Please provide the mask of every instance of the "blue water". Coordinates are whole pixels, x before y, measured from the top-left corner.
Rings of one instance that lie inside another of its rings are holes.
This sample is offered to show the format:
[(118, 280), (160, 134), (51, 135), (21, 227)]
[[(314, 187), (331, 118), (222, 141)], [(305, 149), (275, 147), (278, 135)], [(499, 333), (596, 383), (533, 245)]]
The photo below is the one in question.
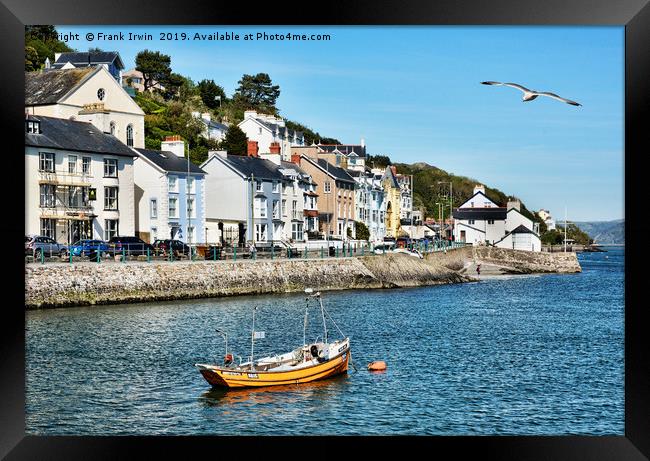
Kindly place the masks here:
[[(266, 338), (256, 342), (256, 356), (288, 351), (302, 343), (304, 295), (229, 298), (26, 312), (26, 432), (32, 434), (127, 435), (243, 434), (254, 435), (358, 434), (515, 435), (624, 435), (624, 250), (578, 255), (584, 272), (570, 275), (539, 275), (486, 278), (477, 283), (409, 289), (325, 292), (323, 302), (344, 333), (352, 338), (352, 358), (359, 371), (316, 383), (270, 389), (229, 391), (212, 390), (192, 364), (220, 360), (224, 351), (223, 339), (214, 333), (216, 327), (229, 332), (229, 347), (242, 356), (249, 356), (252, 307), (257, 306), (256, 329), (266, 331)], [(323, 334), (318, 310), (311, 310), (307, 340)], [(382, 373), (370, 373), (364, 368), (371, 360), (386, 360), (389, 369)], [(330, 324), (330, 337), (337, 335)]]

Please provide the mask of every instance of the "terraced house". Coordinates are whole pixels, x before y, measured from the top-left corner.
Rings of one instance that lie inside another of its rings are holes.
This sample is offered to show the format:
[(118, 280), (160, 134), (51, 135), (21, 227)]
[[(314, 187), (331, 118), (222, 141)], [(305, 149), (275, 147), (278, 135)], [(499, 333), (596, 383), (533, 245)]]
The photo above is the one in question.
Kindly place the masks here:
[(356, 220), (365, 224), (368, 229), (370, 242), (382, 242), (386, 234), (385, 218), (386, 204), (384, 197), (384, 192), (381, 182), (381, 176), (376, 176), (369, 170), (348, 170), (348, 172), (355, 180), (357, 184), (355, 194), (355, 212)]
[(189, 244), (204, 243), (206, 237), (205, 228), (204, 171), (199, 167), (188, 160), (184, 141), (178, 136), (168, 136), (161, 144), (161, 150), (135, 149), (137, 156), (134, 165), (136, 212), (136, 230), (139, 237), (146, 242), (152, 243), (155, 239), (177, 239)]
[(26, 233), (51, 237), (60, 243), (71, 244), (86, 238), (107, 240), (116, 235), (134, 235), (134, 187), (133, 168), (135, 153), (112, 135), (104, 133), (91, 123), (43, 116), (27, 116), (25, 122), (25, 225)]

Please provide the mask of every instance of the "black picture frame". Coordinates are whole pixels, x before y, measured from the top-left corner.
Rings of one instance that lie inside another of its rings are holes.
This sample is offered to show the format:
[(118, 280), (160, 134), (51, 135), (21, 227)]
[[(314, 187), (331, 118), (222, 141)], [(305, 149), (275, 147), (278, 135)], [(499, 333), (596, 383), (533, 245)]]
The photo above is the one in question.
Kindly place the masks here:
[[(10, 208), (5, 220), (10, 236), (5, 256), (4, 295), (0, 359), (2, 391), (0, 395), (0, 455), (9, 459), (91, 459), (155, 458), (179, 449), (185, 455), (220, 457), (240, 451), (243, 456), (266, 455), (269, 448), (284, 456), (308, 456), (315, 451), (322, 456), (330, 446), (332, 456), (340, 456), (347, 447), (359, 444), (370, 455), (382, 453), (393, 446), (409, 455), (421, 456), (413, 445), (425, 449), (424, 456), (455, 458), (466, 456), (507, 460), (582, 460), (640, 460), (650, 458), (650, 379), (647, 325), (642, 321), (645, 305), (640, 288), (644, 268), (640, 244), (647, 230), (642, 201), (637, 197), (644, 192), (643, 170), (639, 163), (649, 151), (650, 137), (645, 126), (650, 103), (650, 7), (647, 0), (555, 0), (540, 2), (533, 0), (390, 2), (385, 0), (363, 1), (338, 5), (286, 2), (249, 7), (237, 2), (218, 3), (198, 0), (141, 2), (87, 0), (81, 3), (74, 0), (0, 0), (1, 85), (3, 135), (9, 142), (3, 155), (10, 163), (4, 180), (6, 203)], [(26, 24), (184, 24), (405, 25), (617, 25), (625, 27), (625, 235), (627, 245), (625, 275), (625, 435), (601, 437), (574, 436), (522, 437), (390, 437), (354, 438), (312, 437), (287, 440), (283, 437), (255, 437), (243, 439), (228, 437), (40, 437), (25, 435), (25, 372), (24, 261), (18, 241), (24, 234), (23, 201), (14, 199), (10, 191), (24, 191), (24, 159), (19, 153), (24, 149), (24, 74), (23, 70), (24, 28)]]

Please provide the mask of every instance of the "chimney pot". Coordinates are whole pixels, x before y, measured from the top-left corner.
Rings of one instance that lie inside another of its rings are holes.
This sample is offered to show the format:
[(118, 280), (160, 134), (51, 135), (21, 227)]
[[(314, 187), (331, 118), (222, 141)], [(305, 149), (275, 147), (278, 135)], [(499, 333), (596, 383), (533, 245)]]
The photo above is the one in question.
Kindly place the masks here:
[(259, 149), (257, 141), (250, 141), (250, 139), (247, 143), (247, 155), (250, 157), (258, 157), (258, 153)]
[(280, 154), (281, 148), (280, 149), (280, 144), (277, 142), (272, 142), (270, 145), (269, 149), (270, 153), (275, 154)]
[(300, 166), (301, 160), (301, 155), (299, 154), (292, 154), (291, 158), (291, 162), (299, 166)]

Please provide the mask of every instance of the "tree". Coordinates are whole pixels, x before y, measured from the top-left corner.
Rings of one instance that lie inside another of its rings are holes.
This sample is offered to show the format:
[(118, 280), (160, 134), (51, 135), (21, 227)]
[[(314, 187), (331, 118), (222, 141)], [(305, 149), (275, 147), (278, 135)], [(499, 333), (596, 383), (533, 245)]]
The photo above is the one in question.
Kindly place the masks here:
[(234, 98), (239, 104), (258, 109), (265, 112), (277, 113), (276, 101), (280, 94), (280, 89), (278, 85), (273, 85), (270, 76), (265, 73), (259, 73), (255, 75), (244, 74), (241, 80), (238, 81), (239, 86), (235, 93)]
[(25, 46), (25, 71), (29, 71), (27, 72), (38, 70), (40, 66), (38, 53), (34, 47), (30, 46)]
[(164, 86), (163, 97), (167, 100), (171, 99), (180, 94), (180, 89), (184, 86), (193, 86), (193, 83), (183, 76), (179, 74), (175, 73), (170, 73), (167, 77), (159, 82)]
[(135, 60), (136, 64), (136, 70), (142, 72), (144, 81), (144, 89), (145, 91), (152, 87), (157, 82), (163, 82), (170, 78), (171, 72), (171, 60), (170, 56), (162, 54), (157, 51), (150, 51), (146, 49), (138, 53)]
[(90, 47), (88, 50), (89, 53), (100, 53), (105, 51), (98, 47)]
[(368, 228), (364, 223), (359, 221), (355, 221), (356, 231), (356, 238), (360, 240), (364, 240), (368, 241), (370, 237), (370, 233)]
[(221, 149), (226, 150), (228, 154), (242, 155), (246, 155), (247, 151), (247, 143), (248, 139), (243, 131), (236, 125), (231, 125), (228, 130), (224, 139), (221, 144)]
[[(204, 79), (198, 83), (198, 88), (201, 99), (208, 108), (213, 109), (220, 107), (220, 105), (224, 103), (226, 99), (226, 96), (223, 88), (215, 83), (213, 80)], [(219, 97), (221, 102), (219, 102)]]

